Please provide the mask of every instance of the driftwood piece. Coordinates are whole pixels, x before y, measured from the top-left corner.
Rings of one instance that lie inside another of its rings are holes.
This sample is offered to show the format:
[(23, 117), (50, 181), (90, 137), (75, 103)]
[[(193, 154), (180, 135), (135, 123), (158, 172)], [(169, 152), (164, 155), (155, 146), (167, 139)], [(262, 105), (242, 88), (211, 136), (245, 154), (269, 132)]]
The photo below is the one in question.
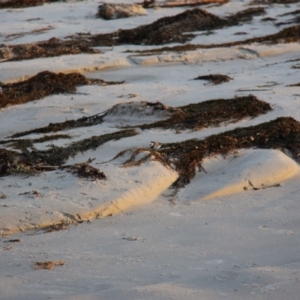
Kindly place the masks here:
[(104, 19), (107, 20), (122, 18), (126, 18), (141, 15), (146, 15), (147, 13), (145, 9), (141, 5), (137, 4), (127, 4), (119, 3), (121, 4), (109, 3), (102, 3), (98, 8), (98, 12), (96, 16)]
[(164, 1), (157, 0), (159, 1), (151, 0), (144, 0), (143, 4), (142, 2), (143, 7), (147, 8), (160, 7), (173, 7), (188, 6), (192, 6), (203, 5), (212, 3), (221, 4), (227, 3), (230, 1), (228, 0), (162, 0)]

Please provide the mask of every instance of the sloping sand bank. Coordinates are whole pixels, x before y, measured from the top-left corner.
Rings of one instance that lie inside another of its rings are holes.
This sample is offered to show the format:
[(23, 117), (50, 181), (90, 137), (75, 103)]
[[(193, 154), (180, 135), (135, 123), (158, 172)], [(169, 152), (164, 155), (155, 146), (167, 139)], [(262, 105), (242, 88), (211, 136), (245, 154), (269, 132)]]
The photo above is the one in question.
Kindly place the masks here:
[(240, 193), (246, 190), (257, 190), (269, 188), (277, 188), (285, 181), (300, 173), (300, 169), (298, 164), (292, 159), (279, 150), (247, 149), (249, 150), (240, 150), (236, 155), (232, 155), (226, 158), (219, 156), (205, 159), (203, 166), (207, 173), (200, 173), (180, 195), (191, 200), (208, 200), (231, 195), (235, 193)]
[(80, 221), (114, 215), (130, 207), (152, 201), (173, 183), (177, 178), (177, 174), (172, 170), (166, 168), (155, 162), (150, 162), (140, 167), (124, 168), (116, 166), (102, 167), (108, 179), (92, 181), (78, 178), (64, 170), (44, 173), (38, 176), (25, 178), (19, 177), (6, 177), (7, 186), (1, 191), (5, 193), (6, 199), (1, 201), (2, 207), (0, 211), (0, 234), (5, 235), (36, 228), (43, 228), (51, 225), (64, 223), (69, 224), (76, 223)]

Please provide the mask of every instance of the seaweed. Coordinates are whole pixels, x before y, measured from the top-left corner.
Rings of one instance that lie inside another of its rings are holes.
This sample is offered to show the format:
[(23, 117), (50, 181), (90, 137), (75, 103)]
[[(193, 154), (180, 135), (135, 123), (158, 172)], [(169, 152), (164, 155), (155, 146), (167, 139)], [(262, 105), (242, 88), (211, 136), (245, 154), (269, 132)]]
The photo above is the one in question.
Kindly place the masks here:
[(257, 7), (247, 9), (232, 15), (227, 18), (221, 18), (204, 10), (197, 8), (191, 10), (187, 10), (174, 16), (164, 17), (150, 24), (137, 27), (136, 28), (123, 30), (121, 29), (114, 33), (95, 35), (90, 38), (94, 46), (106, 45), (107, 46), (127, 44), (144, 45), (157, 45), (169, 43), (183, 43), (190, 40), (195, 37), (195, 34), (186, 34), (186, 32), (211, 30), (231, 26), (237, 25), (242, 22), (249, 21), (255, 15), (265, 14), (264, 7)]
[(299, 87), (300, 85), (300, 83), (295, 83), (297, 84), (292, 84), (286, 86), (288, 87)]
[(114, 32), (105, 34), (100, 34), (80, 33), (67, 37), (63, 40), (56, 38), (52, 38), (46, 41), (28, 44), (20, 44), (11, 46), (4, 44), (0, 45), (0, 57), (1, 61), (9, 61), (29, 59), (40, 57), (52, 57), (67, 54), (90, 53), (102, 53), (92, 47), (107, 46), (114, 46), (127, 44), (144, 45), (157, 45), (171, 43), (185, 43), (197, 35), (185, 32), (201, 31), (210, 31), (230, 26), (234, 26), (250, 20), (253, 16), (264, 14), (265, 12), (263, 7), (253, 7), (229, 16), (228, 18), (221, 18), (204, 10), (197, 8), (191, 10), (187, 10), (174, 16), (164, 17), (150, 24), (141, 26), (131, 29), (120, 29)]
[[(32, 146), (32, 141), (25, 140), (14, 140), (15, 147), (22, 151), (22, 152), (4, 149), (5, 148), (0, 148), (0, 177), (12, 174), (34, 174), (43, 171), (48, 171), (58, 169), (66, 162), (69, 157), (73, 157), (78, 154), (91, 149), (93, 150), (105, 143), (112, 140), (118, 140), (124, 138), (133, 136), (138, 134), (134, 129), (128, 129), (98, 136), (93, 136), (89, 138), (74, 142), (65, 147), (52, 146), (49, 150), (39, 150), (34, 149), (31, 151), (27, 148)], [(90, 174), (96, 175), (93, 170), (90, 169)], [(84, 169), (82, 169), (83, 174)], [(88, 169), (86, 171), (88, 174)]]
[(91, 45), (84, 38), (73, 40), (63, 40), (56, 38), (51, 38), (51, 39), (44, 41), (34, 43), (22, 44), (10, 45), (4, 44), (0, 44), (0, 62), (13, 61), (24, 60), (42, 57), (51, 57), (63, 55), (72, 55), (81, 53), (96, 54), (102, 53), (100, 50), (91, 48)]
[(0, 9), (7, 8), (15, 8), (28, 7), (42, 5), (47, 2), (56, 2), (59, 0), (6, 0), (2, 2), (0, 2)]
[(89, 165), (94, 159), (90, 159), (86, 162), (82, 163), (77, 163), (73, 165), (69, 166), (64, 166), (64, 168), (66, 168), (74, 174), (75, 174), (82, 178), (91, 178), (93, 181), (98, 179), (101, 180), (105, 179), (106, 180), (107, 178), (103, 171), (100, 170)]
[(13, 105), (17, 105), (40, 99), (41, 99), (49, 95), (64, 93), (74, 93), (77, 86), (97, 84), (99, 85), (120, 84), (125, 82), (106, 82), (100, 79), (87, 79), (84, 75), (77, 73), (71, 73), (67, 74), (59, 73), (58, 74), (48, 71), (43, 71), (32, 77), (26, 80), (14, 83), (4, 84), (0, 82), (1, 93), (0, 94), (0, 108), (2, 108)]
[(224, 122), (233, 123), (247, 117), (254, 118), (261, 114), (264, 114), (272, 110), (272, 107), (267, 103), (258, 99), (252, 95), (247, 95), (249, 96), (238, 97), (231, 99), (216, 99), (174, 108), (174, 112), (169, 119), (155, 122), (150, 124), (146, 124), (135, 126), (133, 127), (138, 127), (142, 129), (161, 128), (167, 129), (184, 130), (188, 129), (199, 130), (206, 127), (217, 126)]
[(297, 3), (300, 1), (298, 0), (254, 0), (249, 4), (252, 5), (265, 5), (282, 4), (288, 4)]
[(218, 74), (211, 74), (207, 75), (199, 76), (193, 79), (196, 80), (206, 80), (214, 84), (215, 85), (220, 84), (226, 82), (228, 82), (233, 79), (232, 78), (226, 75)]
[[(123, 165), (127, 167), (134, 165), (138, 165), (148, 159), (152, 159), (158, 161), (167, 166), (174, 168), (179, 175), (177, 181), (173, 183), (173, 188), (181, 188), (190, 183), (191, 179), (195, 176), (197, 171), (204, 171), (202, 164), (204, 158), (219, 155), (227, 155), (241, 148), (251, 148), (255, 147), (265, 149), (278, 149), (284, 152), (288, 150), (295, 159), (299, 161), (300, 153), (300, 122), (290, 117), (281, 117), (274, 120), (253, 126), (238, 128), (218, 134), (210, 136), (202, 140), (194, 139), (173, 143), (164, 143), (161, 148), (157, 150), (147, 149), (146, 157), (136, 160), (138, 154), (146, 150), (143, 148), (132, 151), (131, 157)], [(117, 157), (124, 154), (124, 151), (116, 156)]]
[(197, 44), (191, 44), (179, 45), (171, 47), (163, 47), (149, 50), (129, 51), (128, 50), (125, 52), (132, 53), (137, 53), (145, 55), (159, 54), (160, 53), (171, 51), (175, 52), (192, 51), (199, 49), (203, 49), (220, 48), (236, 46), (250, 44), (254, 43), (269, 44), (269, 45), (283, 43), (291, 43), (296, 42), (300, 40), (300, 25), (294, 25), (296, 26), (291, 26), (284, 29), (274, 34), (258, 37), (248, 39), (234, 42), (230, 42), (218, 44), (201, 45)]

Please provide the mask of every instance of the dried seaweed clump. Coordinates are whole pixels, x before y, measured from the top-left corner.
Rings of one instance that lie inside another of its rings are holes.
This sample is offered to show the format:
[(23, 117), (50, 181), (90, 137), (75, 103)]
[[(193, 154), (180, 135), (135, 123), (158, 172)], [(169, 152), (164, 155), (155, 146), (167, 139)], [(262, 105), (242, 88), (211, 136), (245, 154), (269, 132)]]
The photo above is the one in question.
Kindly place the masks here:
[(47, 126), (26, 131), (17, 133), (9, 137), (14, 138), (24, 136), (29, 134), (38, 133), (43, 133), (56, 132), (58, 131), (81, 127), (85, 127), (97, 125), (112, 118), (119, 120), (121, 120), (124, 115), (130, 118), (131, 116), (135, 114), (142, 118), (150, 115), (152, 116), (165, 117), (170, 115), (175, 109), (167, 106), (159, 102), (154, 103), (150, 102), (143, 101), (139, 102), (135, 102), (121, 103), (114, 106), (110, 109), (104, 112), (93, 115), (88, 117), (84, 117), (74, 120), (68, 120), (64, 122), (51, 123)]
[[(233, 130), (210, 136), (202, 140), (195, 139), (174, 143), (164, 143), (160, 149), (155, 151), (150, 149), (148, 150), (154, 160), (160, 161), (162, 164), (172, 166), (178, 172), (179, 176), (178, 180), (172, 186), (178, 188), (183, 187), (188, 184), (195, 175), (197, 171), (203, 171), (202, 163), (204, 158), (221, 154), (226, 155), (242, 148), (250, 148), (254, 147), (266, 149), (273, 149), (288, 150), (295, 159), (299, 159), (300, 155), (300, 122), (297, 121), (290, 117), (282, 117), (272, 121), (253, 126), (242, 128), (237, 128)], [(146, 149), (137, 149), (132, 154), (130, 158), (125, 162), (125, 166), (138, 165), (145, 161), (145, 157), (136, 161), (136, 159), (141, 151)], [(150, 158), (149, 154), (146, 158)]]
[(252, 5), (264, 5), (281, 4), (290, 4), (299, 2), (299, 0), (254, 0), (249, 4)]
[(67, 36), (68, 40), (62, 40), (55, 38), (31, 44), (8, 45), (0, 44), (0, 61), (11, 61), (16, 60), (31, 59), (39, 57), (50, 57), (68, 54), (89, 53), (99, 53), (99, 49), (94, 49), (93, 47), (129, 44), (142, 45), (158, 45), (170, 43), (185, 43), (197, 35), (186, 32), (201, 31), (210, 31), (229, 26), (234, 26), (240, 23), (248, 21), (255, 15), (259, 15), (264, 13), (264, 7), (254, 7), (242, 11), (225, 18), (221, 18), (206, 11), (196, 8), (192, 10), (188, 10), (175, 16), (165, 17), (158, 20), (150, 24), (141, 26), (131, 29), (124, 30), (120, 29), (118, 31), (106, 34), (100, 34), (92, 35), (89, 33), (79, 33), (75, 35)]
[(82, 153), (89, 150), (94, 150), (105, 143), (112, 140), (116, 140), (137, 135), (137, 131), (130, 129), (128, 130), (123, 130), (111, 133), (98, 136), (94, 136), (75, 142), (74, 142), (69, 145), (65, 147), (59, 147), (53, 146), (51, 149), (42, 151), (32, 151), (28, 156), (31, 162), (38, 161), (45, 164), (53, 166), (60, 166), (67, 161), (68, 157), (75, 157), (78, 153)]
[(231, 47), (241, 45), (248, 45), (253, 43), (270, 44), (289, 43), (300, 42), (300, 25), (294, 25), (296, 26), (291, 26), (284, 29), (274, 34), (251, 38), (249, 39), (219, 44), (200, 45), (192, 44), (179, 45), (171, 47), (163, 47), (149, 50), (145, 50), (133, 51), (136, 53), (140, 53), (144, 55), (148, 55), (157, 54), (170, 51), (176, 52), (189, 51), (193, 51), (199, 49), (206, 49), (226, 47)]
[(224, 122), (233, 123), (247, 117), (253, 118), (266, 113), (272, 110), (272, 107), (267, 103), (258, 99), (252, 95), (241, 97), (230, 99), (216, 99), (188, 105), (176, 108), (175, 112), (169, 119), (156, 122), (149, 124), (145, 124), (138, 126), (142, 129), (161, 128), (167, 129), (184, 130), (186, 129), (199, 130), (206, 127), (217, 126)]
[(57, 2), (57, 0), (5, 0), (0, 2), (0, 9), (3, 8), (13, 8), (26, 7), (42, 5), (47, 2)]
[(150, 24), (141, 26), (131, 29), (123, 30), (121, 29), (116, 33), (104, 35), (100, 35), (93, 37), (95, 43), (102, 43), (104, 39), (111, 43), (117, 44), (156, 45), (175, 42), (183, 43), (195, 36), (194, 34), (183, 34), (184, 32), (188, 32), (202, 30), (207, 30), (221, 28), (227, 24), (226, 20), (220, 18), (204, 10), (199, 9), (195, 9), (186, 11), (177, 15), (168, 17), (164, 17)]
[(97, 180), (98, 179), (100, 180), (107, 179), (107, 178), (103, 171), (89, 165), (89, 163), (93, 161), (95, 159), (90, 159), (86, 162), (82, 163), (77, 163), (67, 168), (72, 172), (72, 173), (77, 175), (82, 178), (89, 178), (93, 180)]
[(71, 168), (73, 174), (77, 174), (80, 177), (86, 178), (90, 178), (93, 180), (100, 179), (98, 180), (106, 179), (108, 179), (107, 178), (104, 173), (100, 170), (89, 165), (85, 163), (81, 163), (83, 164), (76, 164)]
[[(73, 93), (76, 91), (76, 87), (79, 86), (91, 84), (106, 84), (103, 80), (95, 79), (88, 79), (81, 74), (77, 73), (72, 73), (68, 74), (58, 73), (58, 74), (48, 71), (44, 71), (26, 80), (15, 83), (4, 84), (0, 82), (0, 86), (2, 91), (0, 94), (0, 109), (8, 106), (21, 104), (40, 99), (52, 94), (69, 93)], [(123, 83), (122, 81), (117, 83)]]
[(300, 85), (300, 83), (296, 83), (296, 84), (287, 85), (287, 87), (299, 87)]
[(174, 16), (164, 17), (150, 24), (137, 27), (132, 29), (124, 30), (121, 29), (114, 33), (97, 35), (90, 38), (94, 46), (106, 44), (105, 45), (135, 44), (138, 45), (159, 45), (169, 43), (183, 43), (195, 37), (195, 34), (187, 33), (188, 32), (204, 30), (210, 30), (219, 29), (228, 26), (233, 26), (238, 24), (243, 21), (251, 19), (253, 15), (264, 13), (264, 8), (259, 7), (257, 8), (251, 8), (231, 16), (226, 19), (221, 18), (206, 11), (196, 8), (191, 10), (187, 10)]
[(50, 124), (44, 127), (32, 129), (27, 131), (19, 132), (9, 137), (12, 138), (16, 138), (35, 133), (45, 133), (56, 132), (64, 130), (67, 130), (80, 127), (87, 127), (92, 126), (103, 123), (103, 115), (104, 114), (100, 113), (89, 117), (84, 117), (74, 120), (67, 120), (63, 122), (54, 123), (50, 123)]
[(214, 84), (215, 85), (220, 84), (226, 82), (228, 82), (233, 79), (227, 75), (217, 74), (211, 74), (207, 75), (199, 76), (193, 79), (196, 80), (206, 80)]
[[(80, 141), (74, 142), (65, 147), (52, 146), (49, 150), (40, 150), (40, 151), (33, 149), (32, 151), (27, 147), (32, 147), (32, 143), (29, 139), (25, 140), (13, 140), (14, 148), (17, 148), (20, 152), (0, 148), (0, 177), (13, 174), (33, 174), (42, 171), (48, 171), (55, 170), (62, 167), (69, 157), (73, 157), (80, 153), (89, 150), (93, 150), (97, 148), (108, 141), (117, 140), (124, 138), (133, 136), (138, 134), (134, 129), (128, 129), (98, 136), (93, 136), (90, 138), (84, 139)], [(86, 174), (90, 173), (94, 177), (98, 176), (91, 167), (83, 167), (78, 174)], [(65, 166), (66, 168), (71, 166)]]
[(0, 61), (13, 61), (31, 59), (41, 57), (51, 57), (63, 55), (70, 55), (82, 53), (94, 54), (101, 53), (98, 49), (93, 49), (89, 43), (85, 39), (81, 38), (80, 40), (66, 40), (64, 41), (57, 38), (52, 38), (48, 40), (34, 43), (11, 45), (0, 44)]

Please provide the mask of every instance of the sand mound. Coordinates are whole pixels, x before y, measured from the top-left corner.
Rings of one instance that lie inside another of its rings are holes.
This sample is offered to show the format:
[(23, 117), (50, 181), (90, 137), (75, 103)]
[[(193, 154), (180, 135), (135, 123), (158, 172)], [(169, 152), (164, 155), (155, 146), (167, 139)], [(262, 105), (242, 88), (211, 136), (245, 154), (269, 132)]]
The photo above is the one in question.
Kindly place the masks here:
[(171, 116), (176, 110), (175, 108), (167, 106), (159, 102), (151, 103), (153, 102), (140, 101), (142, 102), (135, 102), (121, 103), (114, 106), (107, 111), (103, 119), (106, 122), (114, 122), (127, 124), (134, 125), (142, 123), (142, 122), (147, 123), (151, 123), (154, 121), (165, 119)]
[(53, 172), (48, 172), (39, 176), (23, 178), (23, 177), (17, 179), (11, 176), (5, 178), (6, 184), (2, 191), (0, 217), (0, 235), (5, 235), (20, 231), (37, 228), (42, 228), (57, 224), (75, 224), (81, 221), (110, 216), (123, 211), (132, 206), (149, 202), (153, 200), (176, 180), (177, 174), (170, 169), (163, 167), (160, 163), (150, 161), (141, 167), (123, 168), (116, 165), (101, 165), (101, 170), (106, 174), (107, 180), (101, 180), (79, 179), (65, 170), (61, 170)]
[(97, 16), (106, 20), (122, 18), (130, 17), (140, 15), (146, 15), (147, 13), (145, 9), (140, 5), (134, 4), (133, 5), (129, 4), (121, 4), (123, 3), (117, 4), (108, 3), (104, 3), (98, 7), (98, 11)]
[(283, 181), (287, 180), (295, 175), (299, 172), (299, 165), (292, 159), (280, 151), (276, 150), (249, 149), (247, 150), (241, 150), (235, 155), (231, 155), (225, 159), (221, 156), (217, 156), (213, 158), (205, 158), (203, 165), (207, 173), (199, 173), (187, 188), (181, 192), (183, 197), (191, 192), (190, 199), (197, 200), (208, 200), (218, 197), (222, 197), (247, 190), (257, 190), (269, 188), (279, 188)]

